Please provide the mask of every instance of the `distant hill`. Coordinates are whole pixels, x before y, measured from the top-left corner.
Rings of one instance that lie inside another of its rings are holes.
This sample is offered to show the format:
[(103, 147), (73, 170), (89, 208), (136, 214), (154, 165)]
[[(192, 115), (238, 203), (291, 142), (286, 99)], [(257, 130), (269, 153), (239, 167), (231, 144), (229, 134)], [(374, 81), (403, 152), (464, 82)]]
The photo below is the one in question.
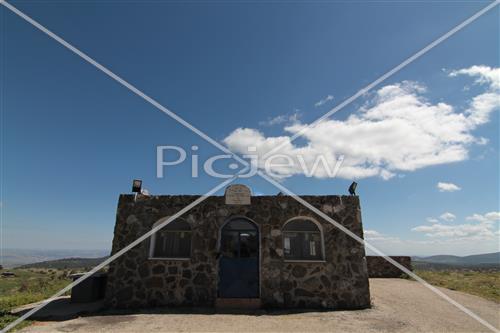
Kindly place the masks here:
[(92, 268), (99, 264), (103, 261), (109, 257), (102, 257), (100, 258), (68, 258), (46, 261), (24, 265), (17, 267), (20, 268), (32, 268), (55, 269), (63, 269)]
[(445, 255), (438, 255), (426, 257), (413, 257), (412, 259), (416, 261), (421, 261), (433, 263), (454, 264), (466, 265), (491, 264), (500, 264), (500, 251), (495, 253), (490, 253), (474, 255), (459, 257), (461, 256)]
[(495, 253), (490, 253), (466, 256), (440, 255), (425, 257), (412, 257), (413, 266), (417, 268), (452, 268), (456, 267), (465, 268), (500, 268), (500, 251)]
[(89, 250), (59, 249), (57, 250), (29, 249), (13, 249), (5, 248), (2, 252), (2, 256), (0, 262), (5, 268), (11, 268), (34, 263), (54, 260), (68, 258), (100, 258), (109, 255), (110, 251), (105, 249)]

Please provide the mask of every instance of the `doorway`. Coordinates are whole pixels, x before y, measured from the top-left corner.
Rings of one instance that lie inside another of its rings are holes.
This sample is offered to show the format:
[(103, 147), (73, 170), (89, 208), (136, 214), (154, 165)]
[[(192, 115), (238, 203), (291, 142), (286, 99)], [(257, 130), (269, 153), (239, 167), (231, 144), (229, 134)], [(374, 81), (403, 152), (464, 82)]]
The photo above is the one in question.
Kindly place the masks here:
[(259, 231), (255, 223), (245, 218), (233, 218), (222, 227), (220, 239), (219, 274), (218, 285), (218, 298), (259, 298), (259, 254), (260, 248), (259, 235)]

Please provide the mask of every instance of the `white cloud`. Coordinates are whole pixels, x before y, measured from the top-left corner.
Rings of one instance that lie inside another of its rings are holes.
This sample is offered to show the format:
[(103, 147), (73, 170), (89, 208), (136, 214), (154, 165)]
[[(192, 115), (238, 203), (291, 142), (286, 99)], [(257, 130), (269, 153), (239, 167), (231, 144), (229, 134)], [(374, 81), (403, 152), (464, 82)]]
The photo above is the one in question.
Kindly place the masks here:
[(381, 235), (380, 233), (374, 230), (364, 230), (364, 234), (365, 238), (368, 237), (376, 237)]
[(475, 83), (483, 85), (489, 85), (492, 90), (500, 90), (500, 68), (492, 68), (488, 66), (480, 65), (475, 65), (468, 68), (452, 71), (450, 72), (449, 76), (454, 77), (461, 75), (465, 75), (476, 78)]
[(364, 230), (364, 238), (366, 241), (375, 243), (378, 242), (400, 242), (400, 239), (396, 237), (386, 235), (382, 234), (377, 231), (373, 230)]
[[(489, 237), (489, 236), (479, 241), (465, 237), (448, 238), (444, 237), (428, 237), (422, 240), (408, 239), (403, 239), (398, 242), (370, 242), (380, 250), (388, 255), (412, 255), (424, 256), (444, 254), (465, 255), (496, 252), (500, 250), (498, 237)], [(372, 255), (379, 255), (368, 248), (366, 248), (367, 254)]]
[(452, 192), (461, 190), (461, 188), (455, 184), (451, 183), (442, 182), (438, 182), (438, 183), (436, 186), (440, 192)]
[[(420, 84), (407, 81), (382, 87), (374, 95), (362, 108), (344, 120), (326, 120), (309, 128), (303, 135), (306, 141), (303, 145), (289, 141), (292, 135), (304, 129), (307, 125), (297, 122), (284, 128), (288, 135), (280, 136), (266, 136), (258, 130), (249, 128), (237, 128), (222, 141), (233, 151), (246, 154), (248, 145), (257, 147), (257, 155), (262, 156), (276, 146), (283, 143), (283, 148), (276, 153), (287, 155), (295, 162), (293, 166), (276, 168), (275, 172), (283, 177), (287, 177), (304, 173), (297, 161), (299, 154), (310, 168), (320, 154), (332, 168), (340, 156), (345, 156), (344, 163), (336, 176), (348, 179), (357, 179), (376, 176), (386, 179), (392, 178), (399, 173), (412, 171), (431, 166), (462, 161), (468, 158), (469, 146), (482, 140), (473, 136), (472, 131), (489, 120), (489, 115), (500, 106), (500, 95), (496, 88), (498, 84), (491, 73), (499, 70), (483, 66), (474, 66), (470, 68), (452, 72), (449, 76), (466, 75), (474, 77), (478, 83), (488, 85), (486, 93), (474, 97), (464, 112), (457, 112), (453, 106), (441, 102), (432, 104), (424, 96), (426, 88)], [(318, 167), (312, 176), (320, 178), (329, 177), (324, 167)], [(259, 167), (263, 169), (265, 161), (259, 160)]]
[[(364, 231), (364, 239), (369, 243), (388, 255), (429, 255), (444, 254), (467, 255), (478, 253), (496, 252), (500, 250), (500, 232), (497, 221), (500, 221), (500, 212), (492, 212), (482, 215), (474, 214), (472, 220), (481, 220), (480, 222), (466, 223), (458, 225), (453, 225), (440, 223), (439, 220), (431, 217), (426, 220), (432, 224), (421, 225), (410, 229), (416, 233), (421, 233), (427, 238), (421, 239), (402, 239), (398, 237), (386, 235), (375, 230), (369, 229)], [(368, 247), (366, 250), (368, 254), (375, 254)], [(476, 219), (478, 216), (485, 217)]]
[[(431, 238), (438, 238), (447, 241), (464, 241), (497, 240), (500, 235), (496, 221), (500, 221), (500, 212), (490, 212), (485, 214), (474, 214), (466, 218), (466, 220), (475, 221), (475, 222), (456, 225), (437, 223), (430, 225), (423, 225), (413, 228), (412, 231), (420, 232)], [(440, 216), (447, 221), (446, 217), (452, 217), (452, 221), (456, 217), (450, 213), (446, 213)]]
[(449, 76), (454, 77), (463, 75), (475, 78), (475, 83), (481, 85), (487, 86), (488, 91), (482, 94), (475, 96), (470, 103), (469, 107), (466, 111), (471, 126), (477, 126), (488, 122), (492, 110), (498, 109), (500, 101), (500, 68), (493, 68), (486, 66), (471, 66), (471, 67), (450, 72)]
[(446, 212), (441, 215), (440, 214), (440, 219), (441, 219), (448, 222), (454, 221), (456, 218), (457, 217), (453, 214), (449, 212)]
[(259, 125), (264, 126), (270, 126), (283, 123), (287, 121), (288, 119), (289, 118), (285, 115), (280, 115), (273, 118), (270, 118), (265, 121), (261, 121), (260, 120)]
[(488, 139), (483, 137), (479, 137), (479, 139), (478, 137), (475, 143), (478, 145), (485, 145), (489, 143), (489, 140)]
[(335, 98), (331, 95), (327, 95), (326, 97), (320, 100), (313, 105), (316, 107), (320, 107), (332, 100)]
[(437, 224), (417, 226), (411, 230), (413, 231), (425, 233), (426, 236), (434, 238), (452, 238), (455, 240), (487, 240), (496, 237), (496, 231), (493, 223), (489, 222), (481, 222), (483, 223), (475, 224), (447, 225), (437, 223)]
[(499, 221), (500, 219), (500, 212), (490, 212), (483, 215), (479, 214), (474, 214), (471, 216), (466, 217), (466, 220), (470, 220), (482, 222), (491, 221)]
[(432, 223), (437, 223), (440, 221), (437, 219), (432, 217), (428, 217), (426, 220), (427, 222)]
[(299, 121), (300, 115), (299, 111), (297, 110), (292, 114), (279, 115), (273, 118), (270, 118), (265, 121), (260, 121), (259, 124), (261, 126), (272, 126), (286, 123), (290, 124), (296, 123)]

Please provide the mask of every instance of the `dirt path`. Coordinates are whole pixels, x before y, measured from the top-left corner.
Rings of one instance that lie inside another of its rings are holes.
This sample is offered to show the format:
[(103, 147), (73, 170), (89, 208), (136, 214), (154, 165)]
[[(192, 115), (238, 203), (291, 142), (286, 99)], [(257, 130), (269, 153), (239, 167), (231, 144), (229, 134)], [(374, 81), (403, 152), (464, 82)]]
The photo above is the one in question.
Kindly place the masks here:
[[(492, 332), (479, 323), (416, 282), (398, 279), (370, 279), (374, 307), (368, 310), (297, 313), (272, 313), (264, 312), (254, 315), (212, 314), (149, 314), (90, 316), (59, 322), (39, 322), (21, 331), (25, 333), (60, 332), (92, 333), (131, 332), (297, 332), (405, 332)], [(445, 289), (441, 289), (455, 300), (465, 306), (496, 327), (500, 329), (500, 305), (478, 297)]]

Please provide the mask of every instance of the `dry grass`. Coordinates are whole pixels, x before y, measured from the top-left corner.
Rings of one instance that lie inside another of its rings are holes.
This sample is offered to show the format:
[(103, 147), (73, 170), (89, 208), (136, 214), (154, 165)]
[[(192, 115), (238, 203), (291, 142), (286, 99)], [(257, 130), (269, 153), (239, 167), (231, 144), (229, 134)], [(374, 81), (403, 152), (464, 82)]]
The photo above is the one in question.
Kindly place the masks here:
[(500, 303), (500, 271), (483, 271), (461, 270), (451, 270), (435, 271), (417, 270), (415, 273), (422, 278), (431, 284), (453, 290), (461, 291)]

